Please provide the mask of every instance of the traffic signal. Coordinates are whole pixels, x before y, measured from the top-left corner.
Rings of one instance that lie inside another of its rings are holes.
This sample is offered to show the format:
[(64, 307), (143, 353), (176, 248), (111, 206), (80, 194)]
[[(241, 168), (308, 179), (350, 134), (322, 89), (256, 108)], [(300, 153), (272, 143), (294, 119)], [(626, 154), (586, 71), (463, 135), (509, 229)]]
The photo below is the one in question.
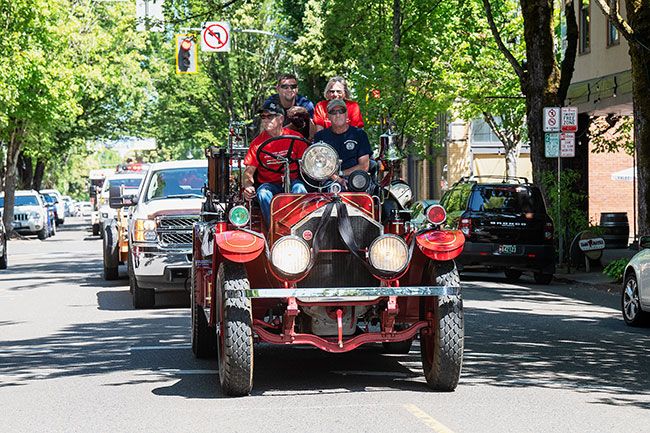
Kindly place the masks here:
[(197, 48), (192, 36), (193, 35), (176, 35), (176, 74), (195, 73), (198, 71), (197, 53)]

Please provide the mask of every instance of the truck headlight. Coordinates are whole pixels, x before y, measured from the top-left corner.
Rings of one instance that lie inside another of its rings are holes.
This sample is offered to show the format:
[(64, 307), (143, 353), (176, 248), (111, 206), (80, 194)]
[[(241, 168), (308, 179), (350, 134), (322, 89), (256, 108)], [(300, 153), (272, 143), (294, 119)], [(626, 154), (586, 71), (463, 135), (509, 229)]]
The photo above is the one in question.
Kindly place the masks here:
[(29, 219), (34, 219), (36, 220), (41, 219), (41, 214), (33, 211), (34, 212), (31, 212), (29, 216), (31, 218)]
[(339, 161), (338, 154), (333, 147), (323, 142), (318, 142), (308, 147), (303, 154), (301, 161), (301, 168), (304, 173), (311, 178), (317, 181), (321, 181), (329, 178), (338, 171), (339, 165)]
[(408, 247), (406, 243), (401, 237), (390, 234), (378, 237), (370, 246), (368, 256), (370, 262), (373, 267), (381, 271), (392, 273), (398, 273), (405, 269), (408, 263)]
[(137, 219), (134, 224), (134, 241), (147, 242), (153, 242), (157, 241), (156, 224), (155, 220), (141, 219)]
[(307, 270), (311, 261), (311, 251), (307, 243), (297, 236), (289, 235), (281, 238), (275, 242), (271, 250), (271, 263), (282, 273), (289, 276), (299, 275)]

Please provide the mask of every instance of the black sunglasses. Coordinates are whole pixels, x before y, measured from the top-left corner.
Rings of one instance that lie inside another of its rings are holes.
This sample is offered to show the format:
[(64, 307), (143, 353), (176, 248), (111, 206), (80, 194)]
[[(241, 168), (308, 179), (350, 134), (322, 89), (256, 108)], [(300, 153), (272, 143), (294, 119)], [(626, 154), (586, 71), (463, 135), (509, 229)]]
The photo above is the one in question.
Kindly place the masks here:
[(287, 84), (283, 84), (279, 86), (281, 87), (279, 88), (286, 89), (297, 89), (298, 87), (298, 85), (296, 84), (290, 84), (292, 85)]
[(334, 109), (329, 111), (328, 110), (328, 114), (336, 115), (339, 114), (343, 114), (347, 112), (347, 110), (345, 109)]

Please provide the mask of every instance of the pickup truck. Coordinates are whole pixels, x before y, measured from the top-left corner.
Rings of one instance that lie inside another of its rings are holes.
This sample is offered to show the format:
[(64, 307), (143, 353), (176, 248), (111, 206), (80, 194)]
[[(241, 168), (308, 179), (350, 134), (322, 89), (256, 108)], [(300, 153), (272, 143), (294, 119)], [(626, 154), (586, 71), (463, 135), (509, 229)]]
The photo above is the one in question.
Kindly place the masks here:
[[(194, 223), (198, 221), (204, 198), (203, 189), (207, 181), (207, 160), (185, 160), (157, 163), (151, 165), (142, 183), (137, 197), (119, 199), (121, 206), (132, 206), (128, 224), (128, 273), (134, 308), (149, 308), (155, 306), (155, 293), (165, 291), (187, 291), (189, 300), (189, 279), (192, 262), (192, 236)], [(115, 208), (115, 200), (111, 199), (111, 203)]]

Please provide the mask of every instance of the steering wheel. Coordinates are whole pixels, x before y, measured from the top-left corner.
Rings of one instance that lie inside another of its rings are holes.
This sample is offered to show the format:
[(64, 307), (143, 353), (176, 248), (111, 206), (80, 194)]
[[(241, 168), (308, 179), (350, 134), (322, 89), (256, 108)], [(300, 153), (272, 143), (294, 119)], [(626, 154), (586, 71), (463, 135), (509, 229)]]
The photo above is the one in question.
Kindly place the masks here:
[[(256, 156), (259, 166), (271, 172), (278, 173), (283, 173), (284, 169), (284, 163), (280, 164), (278, 168), (273, 168), (260, 158), (262, 154), (266, 155), (276, 160), (278, 156), (264, 149), (274, 142), (285, 139), (289, 139), (290, 143), (285, 157), (289, 160), (289, 163), (297, 163), (298, 159), (293, 157), (294, 151), (294, 143), (297, 141), (302, 141), (308, 146), (311, 144), (308, 140), (302, 137), (291, 135), (279, 135), (281, 136), (272, 137), (263, 142), (257, 149)], [(291, 172), (296, 172), (299, 170), (291, 170)]]

